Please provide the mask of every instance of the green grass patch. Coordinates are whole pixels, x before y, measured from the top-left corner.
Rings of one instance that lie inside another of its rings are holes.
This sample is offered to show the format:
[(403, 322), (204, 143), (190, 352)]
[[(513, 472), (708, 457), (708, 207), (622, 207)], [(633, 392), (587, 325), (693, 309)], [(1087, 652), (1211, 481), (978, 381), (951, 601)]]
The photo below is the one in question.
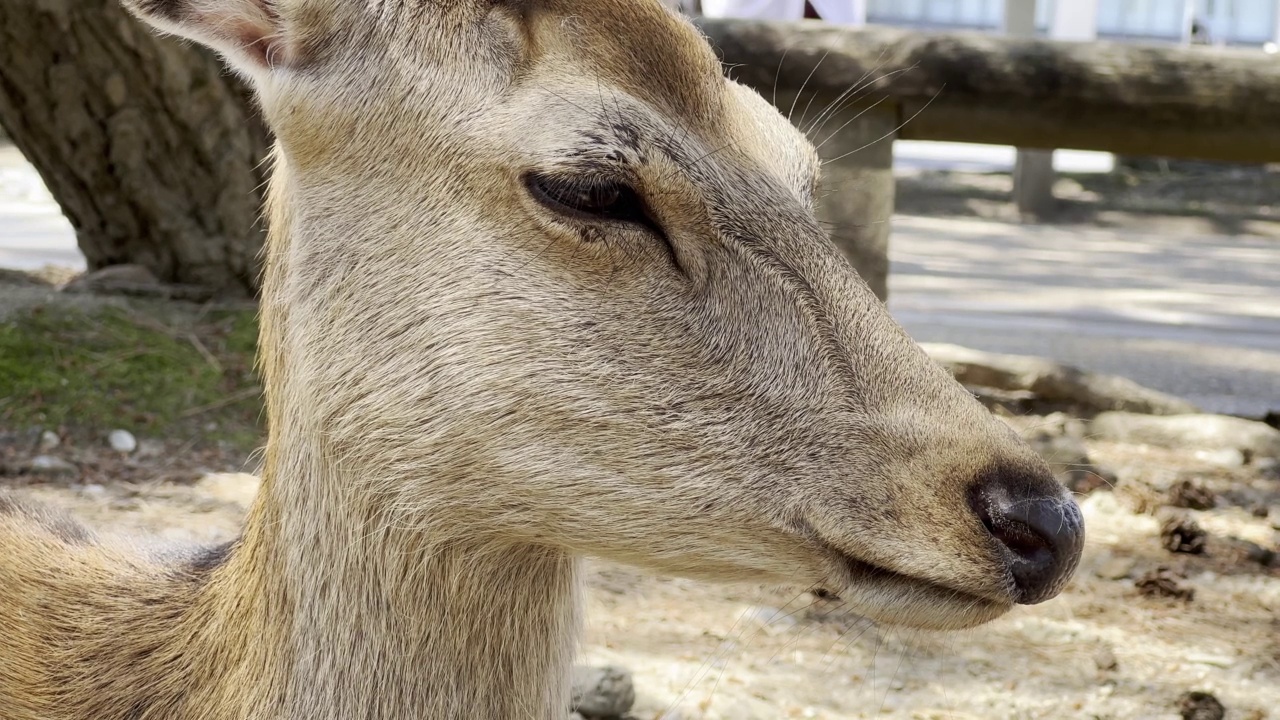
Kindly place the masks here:
[(142, 436), (184, 437), (252, 446), (261, 432), (261, 405), (253, 362), (257, 329), (255, 313), (251, 308), (213, 310), (142, 302), (93, 308), (37, 306), (0, 321), (0, 428), (61, 428), (73, 434), (99, 433), (121, 427)]

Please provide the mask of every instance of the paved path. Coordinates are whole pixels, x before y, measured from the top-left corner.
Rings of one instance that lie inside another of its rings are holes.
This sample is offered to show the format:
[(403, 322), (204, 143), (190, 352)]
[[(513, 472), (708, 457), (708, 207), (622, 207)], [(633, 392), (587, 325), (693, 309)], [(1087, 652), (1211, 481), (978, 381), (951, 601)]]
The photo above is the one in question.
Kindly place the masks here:
[(1280, 240), (1249, 237), (1147, 235), (1089, 227), (1025, 226), (986, 221), (896, 216), (891, 240), (890, 308), (917, 340), (957, 343), (986, 350), (1046, 356), (1099, 371), (1124, 375), (1218, 411), (1254, 415), (1280, 409)]
[[(918, 340), (952, 342), (986, 350), (1046, 356), (1099, 371), (1117, 373), (1196, 402), (1211, 410), (1256, 415), (1280, 408), (1280, 241), (1246, 237), (1148, 235), (1087, 227), (1023, 226), (975, 220), (899, 216), (895, 218), (891, 245), (890, 308)], [(0, 148), (0, 267), (35, 269), (47, 263), (84, 267), (72, 233), (35, 173), (12, 148)], [(1005, 149), (899, 143), (903, 172), (950, 163), (976, 163), (994, 169), (1013, 158)], [(1106, 157), (1063, 155), (1064, 162), (1086, 169), (1090, 163), (1106, 165)]]

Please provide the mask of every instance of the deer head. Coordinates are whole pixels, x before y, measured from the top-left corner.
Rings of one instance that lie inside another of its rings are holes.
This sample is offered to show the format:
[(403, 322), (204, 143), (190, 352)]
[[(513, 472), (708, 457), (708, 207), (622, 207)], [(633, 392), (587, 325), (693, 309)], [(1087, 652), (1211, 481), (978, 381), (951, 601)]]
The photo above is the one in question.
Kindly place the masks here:
[(807, 139), (757, 94), (725, 78), (714, 54), (692, 26), (652, 0), (132, 0), (135, 13), (163, 28), (214, 46), (252, 81), (277, 142), (265, 289), (263, 350), (275, 451), (311, 458), (305, 493), (324, 492), (345, 504), (328, 509), (418, 532), (430, 542), (467, 538), (496, 546), (534, 545), (625, 561), (656, 571), (709, 578), (825, 584), (866, 616), (890, 623), (932, 627), (966, 627), (1057, 594), (1076, 566), (1084, 534), (1079, 512), (1041, 460), (926, 356), (898, 326), (825, 236), (812, 211), (820, 165)]

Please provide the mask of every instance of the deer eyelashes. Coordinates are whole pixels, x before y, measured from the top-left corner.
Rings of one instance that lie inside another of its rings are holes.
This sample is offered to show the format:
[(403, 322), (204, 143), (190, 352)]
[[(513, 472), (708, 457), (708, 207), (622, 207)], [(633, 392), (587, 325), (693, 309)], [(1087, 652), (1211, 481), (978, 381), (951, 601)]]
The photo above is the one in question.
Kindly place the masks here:
[(677, 271), (684, 273), (672, 240), (663, 229), (640, 194), (628, 184), (603, 177), (581, 176), (576, 177), (529, 172), (523, 178), (526, 189), (538, 204), (563, 218), (582, 223), (628, 224), (647, 231), (662, 241), (666, 254)]
[(625, 184), (601, 178), (581, 177), (577, 178), (531, 173), (525, 176), (525, 184), (532, 197), (549, 210), (579, 220), (625, 222), (637, 224), (653, 230), (659, 230), (650, 217), (644, 202), (632, 188)]

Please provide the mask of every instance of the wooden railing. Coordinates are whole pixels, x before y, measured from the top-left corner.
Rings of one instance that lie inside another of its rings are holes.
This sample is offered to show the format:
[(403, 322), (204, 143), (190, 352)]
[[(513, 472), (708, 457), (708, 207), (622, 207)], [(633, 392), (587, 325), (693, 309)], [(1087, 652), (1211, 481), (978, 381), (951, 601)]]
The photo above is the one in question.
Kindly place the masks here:
[(1187, 158), (1235, 162), (1280, 162), (1280, 56), (1238, 49), (1019, 39), (984, 33), (932, 33), (884, 27), (847, 28), (812, 21), (787, 23), (699, 18), (697, 22), (735, 78), (755, 88), (810, 132), (824, 158), (827, 189), (819, 209), (837, 243), (880, 297), (886, 297), (888, 221), (893, 209), (892, 141), (899, 139), (975, 142), (1049, 149), (1064, 148), (1106, 151), (1124, 155)]
[(852, 87), (859, 86), (857, 106), (883, 101), (875, 110), (893, 113), (902, 125), (898, 138), (988, 143), (1029, 147), (1088, 149), (1137, 156), (1181, 157), (1223, 161), (1280, 162), (1280, 57), (1257, 51), (1190, 46), (1154, 46), (1100, 41), (1084, 43), (1018, 39), (983, 33), (929, 33), (884, 27), (844, 28), (818, 23), (774, 23), (701, 18), (697, 21), (737, 78), (769, 96), (775, 91), (813, 93), (812, 107), (822, 108)]

